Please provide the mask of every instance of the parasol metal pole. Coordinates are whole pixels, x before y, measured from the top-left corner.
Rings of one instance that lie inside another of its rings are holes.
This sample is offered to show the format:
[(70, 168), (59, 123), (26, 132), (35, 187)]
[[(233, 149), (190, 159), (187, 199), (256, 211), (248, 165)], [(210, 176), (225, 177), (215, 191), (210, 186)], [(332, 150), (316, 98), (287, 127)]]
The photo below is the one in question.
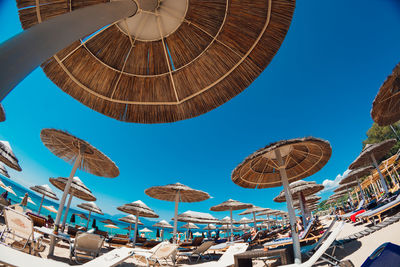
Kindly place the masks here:
[(304, 196), (303, 196), (302, 192), (299, 192), (298, 195), (300, 207), (302, 215), (303, 216), (302, 219), (304, 227), (307, 227), (307, 222), (305, 208), (305, 203), (303, 201)]
[(388, 190), (387, 185), (382, 174), (375, 158), (374, 154), (371, 154), (371, 158), (373, 162), (373, 164), (379, 174), (382, 185), (385, 192), (386, 193), (388, 193)]
[(41, 199), (40, 206), (39, 205), (38, 213), (36, 214), (40, 215), (40, 213), (44, 199), (45, 196), (44, 193)]
[(357, 179), (357, 181), (359, 189), (362, 199), (362, 201), (363, 199), (365, 203), (365, 198), (364, 193), (361, 187), (361, 185), (359, 179)]
[(163, 239), (164, 235), (164, 227), (162, 227), (161, 230), (162, 231), (161, 236), (161, 241), (165, 240)]
[(135, 225), (134, 236), (133, 247), (135, 247), (137, 238), (137, 234), (138, 222), (138, 211), (135, 216), (136, 217), (135, 221)]
[(257, 230), (256, 217), (255, 212), (253, 212), (253, 213), (254, 227), (257, 232)]
[(89, 211), (87, 223), (86, 229), (88, 229), (89, 223), (90, 221), (91, 211)]
[(64, 232), (66, 222), (67, 218), (67, 217), (71, 203), (73, 196), (71, 193), (70, 196), (68, 200), (66, 210), (64, 214), (63, 220), (62, 222), (61, 231)]
[(400, 141), (400, 138), (398, 134), (394, 128), (392, 124), (390, 124), (390, 127), (393, 132), (395, 135), (398, 141)]
[(176, 244), (177, 242), (177, 223), (178, 211), (178, 207), (180, 196), (180, 192), (178, 191), (175, 197), (175, 205), (174, 218), (174, 222), (173, 239), (173, 243)]
[(283, 186), (284, 187), (285, 195), (289, 216), (291, 227), (293, 243), (294, 256), (295, 260), (295, 264), (300, 264), (301, 262), (301, 256), (299, 239), (298, 234), (296, 230), (296, 216), (294, 211), (292, 202), (292, 198), (289, 187), (286, 170), (281, 155), (279, 148), (275, 150), (275, 154), (279, 165), (279, 169)]
[(129, 225), (129, 234), (128, 235), (130, 240), (131, 234), (131, 222)]
[(120, 20), (136, 14), (137, 10), (136, 1), (126, 0), (108, 2), (82, 8), (51, 18), (29, 28), (9, 39), (0, 45), (0, 103), (7, 95), (7, 94), (35, 69), (58, 52), (78, 40), (95, 32), (103, 27), (114, 23)]
[[(64, 207), (65, 201), (70, 189), (73, 178), (77, 170), (81, 163), (82, 158), (81, 154), (78, 154), (77, 158), (76, 158), (72, 169), (69, 177), (66, 184), (59, 206), (56, 218), (54, 225), (54, 234), (58, 234), (59, 226), (61, 219), (62, 214)], [(55, 238), (52, 234), (50, 240), (49, 254), (47, 254), (51, 256), (54, 254)]]
[(230, 236), (230, 240), (233, 241), (233, 223), (232, 208), (230, 208), (230, 227), (231, 225), (230, 230), (231, 234)]

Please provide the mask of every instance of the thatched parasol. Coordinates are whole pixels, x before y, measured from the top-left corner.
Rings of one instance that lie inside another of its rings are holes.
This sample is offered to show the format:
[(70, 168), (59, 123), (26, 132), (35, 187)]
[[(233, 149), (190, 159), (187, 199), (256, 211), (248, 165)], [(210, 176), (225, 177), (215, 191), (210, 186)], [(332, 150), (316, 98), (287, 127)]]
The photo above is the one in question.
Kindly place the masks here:
[[(305, 203), (303, 204), (307, 204), (307, 207), (309, 206), (308, 204), (312, 204), (316, 202), (319, 202), (321, 199), (321, 197), (316, 195), (312, 195), (305, 197)], [(293, 202), (293, 206), (301, 208), (301, 201), (299, 200), (294, 200)]]
[(10, 178), (9, 174), (7, 170), (3, 164), (0, 164), (0, 175), (3, 175), (5, 177)]
[[(175, 205), (174, 218), (177, 218), (178, 212), (178, 206), (179, 202), (197, 202), (206, 200), (210, 198), (209, 194), (203, 191), (193, 189), (187, 186), (180, 183), (170, 184), (163, 186), (154, 186), (149, 188), (144, 191), (149, 196), (158, 199), (168, 201), (174, 201)], [(174, 220), (173, 242), (176, 243), (177, 239), (177, 220)]]
[(235, 210), (240, 210), (250, 208), (254, 206), (252, 204), (244, 203), (234, 200), (230, 199), (228, 200), (223, 202), (217, 205), (210, 208), (211, 211), (230, 211), (230, 216), (231, 234), (231, 238), (233, 238), (233, 222), (232, 211)]
[(350, 172), (344, 177), (343, 177), (339, 183), (341, 185), (342, 185), (355, 182), (356, 180), (359, 187), (362, 198), (365, 202), (365, 197), (360, 184), (360, 178), (370, 174), (373, 169), (373, 167), (371, 166), (366, 166), (368, 167), (364, 167), (354, 170), (353, 170)]
[(87, 223), (86, 228), (88, 228), (91, 214), (92, 212), (103, 215), (103, 213), (99, 207), (93, 202), (88, 202), (84, 203), (81, 203), (76, 206), (82, 209), (86, 209), (85, 210), (89, 211)]
[(6, 116), (5, 111), (1, 103), (0, 105), (0, 122), (4, 122), (6, 120)]
[[(84, 184), (80, 179), (80, 178), (75, 176), (72, 179), (68, 194), (69, 194), (69, 197), (63, 219), (61, 228), (62, 230), (64, 229), (67, 217), (71, 203), (73, 197), (76, 197), (82, 200), (89, 201), (96, 201), (96, 197), (92, 194), (91, 190), (84, 185)], [(52, 184), (58, 189), (65, 192), (65, 189), (68, 183), (69, 179), (70, 178), (61, 177), (57, 177), (59, 178), (49, 178), (50, 183)]]
[[(106, 156), (101, 152), (87, 142), (61, 130), (51, 129), (42, 129), (40, 136), (43, 143), (52, 153), (70, 163), (73, 163), (73, 167), (66, 184), (55, 221), (55, 233), (58, 233), (58, 229), (66, 198), (68, 194), (75, 173), (78, 168), (82, 170), (98, 176), (115, 177), (119, 175), (118, 167)], [(49, 251), (49, 255), (53, 255), (54, 251), (55, 240), (52, 236)]]
[[(248, 87), (267, 66), (281, 45), (290, 25), (295, 6), (295, 0), (252, 1), (232, 3), (226, 1), (174, 0), (164, 0), (161, 5), (159, 1), (138, 1), (138, 10), (136, 15), (108, 25), (85, 40), (78, 40), (56, 54), (42, 65), (43, 70), (50, 79), (65, 92), (89, 107), (108, 116), (122, 121), (146, 123), (162, 123), (186, 119), (203, 114), (219, 106), (232, 98)], [(101, 0), (86, 1), (76, 0), (59, 3), (35, 5), (34, 1), (18, 1), (19, 13), (22, 27), (26, 29), (49, 18), (87, 6), (105, 2)], [(149, 8), (143, 5), (150, 3)]]
[(400, 120), (400, 63), (394, 67), (391, 75), (389, 75), (381, 87), (373, 102), (371, 113), (373, 120), (380, 126), (385, 126), (393, 124)]
[(161, 239), (163, 242), (164, 238), (163, 240), (164, 234), (164, 228), (168, 228), (172, 229), (174, 227), (165, 220), (162, 220), (158, 222), (151, 227), (155, 227), (160, 228), (162, 229), (161, 234)]
[(51, 212), (56, 213), (57, 213), (57, 211), (53, 205), (48, 205), (50, 206), (43, 205), (43, 208)]
[(209, 224), (202, 229), (204, 230), (215, 230), (217, 227), (213, 224)]
[(256, 213), (271, 210), (268, 208), (263, 208), (255, 206), (252, 207), (240, 213), (239, 214), (239, 215), (243, 215), (252, 214), (253, 216), (253, 223), (255, 228), (257, 229), (256, 218)]
[(6, 186), (0, 179), (0, 188), (2, 188), (6, 191), (15, 195), (16, 197), (17, 195), (14, 191), (11, 186)]
[(123, 212), (135, 215), (136, 219), (135, 225), (133, 246), (135, 246), (136, 242), (136, 235), (138, 223), (138, 219), (139, 217), (158, 218), (159, 216), (150, 208), (144, 203), (139, 200), (134, 202), (123, 205), (124, 206), (117, 207), (117, 209)]
[(38, 211), (38, 215), (40, 215), (41, 207), (42, 207), (45, 196), (46, 196), (54, 200), (59, 200), (55, 193), (51, 190), (50, 186), (46, 184), (42, 185), (39, 185), (30, 187), (30, 189), (40, 194), (42, 194), (42, 196), (40, 204)]
[(241, 224), (237, 229), (241, 231), (244, 231), (249, 230), (252, 228), (247, 224)]
[(377, 161), (380, 161), (391, 149), (398, 141), (395, 139), (389, 139), (379, 143), (371, 144), (367, 144), (364, 148), (360, 154), (349, 167), (350, 170), (358, 169), (358, 168), (367, 166), (372, 164), (375, 167), (379, 174), (382, 185), (386, 193), (388, 193), (388, 190), (386, 182), (379, 168)]
[[(130, 237), (131, 233), (131, 225), (135, 223), (136, 223), (136, 216), (132, 215), (131, 213), (130, 215), (128, 215), (124, 217), (118, 219), (119, 221), (123, 221), (124, 222), (129, 223), (129, 227), (123, 229), (129, 230), (129, 232), (128, 236)], [(145, 225), (138, 219), (137, 221), (138, 225)]]
[[(207, 224), (214, 223), (218, 222), (218, 219), (208, 213), (199, 212), (191, 211), (190, 210), (177, 215), (177, 219), (178, 221), (183, 222), (187, 222), (203, 224)], [(172, 220), (175, 220), (175, 218), (172, 218)]]
[(189, 230), (192, 229), (200, 229), (198, 226), (193, 223), (187, 223), (182, 226), (181, 227), (181, 228), (185, 228)]
[(106, 224), (109, 224), (116, 225), (116, 223), (109, 219), (105, 219), (105, 220), (99, 222)]
[(22, 170), (18, 162), (18, 160), (12, 150), (10, 145), (8, 141), (0, 141), (0, 161), (7, 165), (9, 167), (14, 169), (18, 171), (22, 171)]
[(329, 142), (318, 138), (310, 137), (306, 137), (280, 141), (273, 143), (257, 151), (249, 156), (233, 170), (231, 177), (233, 182), (242, 187), (249, 188), (264, 188), (275, 187), (283, 185), (288, 209), (292, 233), (294, 254), (296, 263), (301, 263), (301, 257), (299, 240), (295, 225), (295, 214), (292, 204), (292, 198), (289, 189), (289, 183), (305, 178), (314, 174), (320, 170), (328, 161), (331, 155), (332, 150)]
[[(316, 182), (310, 181), (304, 181), (300, 180), (294, 182), (289, 185), (293, 200), (299, 200), (303, 222), (303, 226), (307, 226), (308, 222), (306, 218), (310, 215), (309, 212), (308, 208), (305, 201), (307, 196), (310, 196), (317, 193), (322, 190), (323, 190), (324, 186), (322, 185), (316, 184)], [(282, 190), (278, 196), (274, 198), (275, 203), (276, 202), (285, 202), (286, 200), (284, 191)]]

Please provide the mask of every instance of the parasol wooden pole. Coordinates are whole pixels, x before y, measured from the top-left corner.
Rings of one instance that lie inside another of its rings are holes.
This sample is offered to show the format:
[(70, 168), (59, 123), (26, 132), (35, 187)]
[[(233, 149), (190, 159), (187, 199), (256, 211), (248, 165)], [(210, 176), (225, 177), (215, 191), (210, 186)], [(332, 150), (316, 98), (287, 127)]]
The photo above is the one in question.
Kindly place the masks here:
[(177, 223), (178, 211), (178, 207), (180, 196), (180, 192), (178, 191), (175, 197), (175, 205), (174, 218), (174, 222), (173, 239), (173, 243), (176, 244), (177, 242)]
[(232, 208), (230, 208), (230, 232), (231, 232), (230, 236), (230, 240), (233, 241), (233, 219), (232, 212)]
[[(72, 169), (64, 190), (59, 206), (56, 218), (54, 225), (54, 233), (58, 235), (59, 226), (61, 219), (62, 214), (64, 207), (65, 201), (70, 189), (71, 184), (74, 176), (77, 170), (81, 163), (82, 158), (81, 154), (78, 154), (77, 158), (76, 158)], [(55, 238), (56, 237), (52, 236), (51, 235), (50, 240), (49, 255), (54, 255)]]
[(383, 189), (384, 189), (385, 193), (388, 193), (388, 190), (387, 185), (381, 172), (378, 165), (376, 160), (373, 153), (372, 155), (371, 153), (371, 158), (373, 162), (373, 164), (376, 169), (378, 173), (379, 174)]
[(36, 68), (41, 64), (72, 43), (94, 32), (107, 25), (136, 14), (137, 10), (136, 1), (128, 0), (121, 0), (108, 3), (103, 3), (82, 8), (54, 17), (35, 25), (11, 38), (0, 45), (0, 101), (2, 101), (12, 89)]
[(298, 195), (300, 207), (302, 215), (302, 219), (304, 227), (307, 227), (307, 222), (305, 208), (305, 203), (303, 202), (304, 198), (303, 194), (301, 193), (303, 192), (299, 192)]
[(362, 189), (361, 186), (359, 179), (357, 179), (357, 181), (359, 189), (361, 196), (365, 203), (365, 197)]
[(87, 223), (86, 229), (88, 229), (89, 223), (90, 221), (91, 211), (89, 211)]
[(291, 227), (292, 236), (293, 242), (293, 247), (295, 260), (295, 264), (300, 264), (301, 262), (301, 256), (299, 239), (298, 234), (296, 230), (296, 216), (294, 211), (292, 202), (292, 198), (289, 187), (285, 166), (283, 161), (281, 155), (279, 148), (275, 149), (275, 153), (277, 161), (278, 161), (280, 174), (282, 182), (284, 189), (287, 206)]
[(255, 212), (253, 212), (253, 215), (254, 227), (257, 232), (257, 230), (256, 217)]
[(66, 210), (64, 214), (64, 215), (61, 228), (63, 233), (63, 231), (64, 231), (67, 218), (67, 217), (71, 203), (73, 196), (74, 195), (70, 194), (69, 201), (68, 199)]
[(137, 233), (138, 223), (138, 211), (135, 216), (136, 217), (135, 221), (135, 225), (134, 236), (133, 247), (135, 247), (137, 238), (137, 234), (135, 233)]
[(41, 199), (40, 205), (38, 211), (38, 213), (36, 214), (40, 215), (40, 213), (42, 206), (45, 196), (44, 193)]

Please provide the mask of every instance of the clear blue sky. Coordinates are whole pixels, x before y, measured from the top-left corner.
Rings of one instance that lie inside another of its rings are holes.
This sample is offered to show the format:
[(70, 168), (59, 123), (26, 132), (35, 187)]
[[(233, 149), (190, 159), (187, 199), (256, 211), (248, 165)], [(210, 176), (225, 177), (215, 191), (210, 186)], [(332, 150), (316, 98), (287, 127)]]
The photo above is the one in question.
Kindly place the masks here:
[[(68, 176), (71, 166), (49, 152), (40, 141), (40, 129), (49, 127), (66, 130), (96, 146), (116, 162), (120, 169), (120, 176), (115, 179), (100, 178), (83, 172), (77, 174), (98, 198), (98, 204), (104, 211), (112, 214), (117, 213), (115, 206), (140, 199), (160, 214), (162, 219), (170, 219), (173, 215), (173, 203), (153, 199), (144, 195), (144, 190), (151, 186), (180, 182), (189, 186), (209, 192), (214, 198), (203, 202), (180, 205), (180, 213), (189, 209), (208, 213), (210, 207), (230, 198), (264, 207), (285, 209), (285, 204), (273, 203), (272, 198), (278, 194), (281, 188), (257, 190), (244, 189), (231, 182), (230, 172), (249, 154), (271, 142), (289, 138), (312, 136), (323, 138), (330, 141), (333, 149), (332, 158), (320, 172), (306, 179), (321, 183), (327, 179), (334, 180), (338, 174), (342, 174), (361, 150), (361, 142), (372, 123), (370, 112), (372, 102), (381, 84), (400, 60), (400, 4), (395, 0), (364, 1), (358, 0), (307, 0), (298, 2), (291, 27), (281, 48), (269, 66), (249, 88), (226, 104), (200, 117), (170, 124), (146, 125), (120, 122), (96, 113), (73, 99), (59, 89), (38, 69), (30, 75), (2, 102), (7, 112), (7, 121), (0, 124), (0, 139), (10, 141), (24, 171), (18, 173), (10, 170), (13, 179), (27, 185), (49, 183), (47, 178), (57, 176)], [(4, 41), (21, 31), (14, 0), (2, 0), (0, 4), (0, 41)], [(225, 217), (228, 213), (212, 213), (219, 218)], [(330, 192), (324, 192), (322, 196), (327, 197)]]

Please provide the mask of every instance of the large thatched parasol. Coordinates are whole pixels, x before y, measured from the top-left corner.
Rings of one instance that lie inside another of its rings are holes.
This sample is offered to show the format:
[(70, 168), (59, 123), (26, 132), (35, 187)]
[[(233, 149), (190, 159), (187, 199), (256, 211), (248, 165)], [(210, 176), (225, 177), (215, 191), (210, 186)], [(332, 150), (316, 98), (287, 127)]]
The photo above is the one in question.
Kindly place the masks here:
[(393, 70), (392, 74), (388, 76), (386, 80), (380, 88), (378, 93), (375, 98), (373, 102), (371, 113), (372, 118), (378, 125), (383, 126), (391, 125), (400, 120), (400, 62)]
[(296, 263), (301, 262), (301, 257), (299, 240), (295, 225), (295, 214), (292, 204), (292, 198), (289, 189), (289, 183), (299, 180), (312, 175), (319, 171), (328, 161), (331, 155), (332, 150), (329, 142), (318, 138), (310, 137), (300, 138), (280, 141), (271, 144), (257, 151), (249, 156), (233, 170), (231, 178), (233, 182), (242, 187), (249, 188), (264, 188), (275, 187), (283, 185), (290, 219), (294, 248), (295, 260)]
[[(137, 14), (108, 25), (85, 40), (78, 40), (48, 59), (42, 66), (45, 73), (61, 89), (89, 107), (108, 116), (122, 121), (148, 123), (159, 123), (176, 121), (200, 115), (219, 106), (232, 98), (245, 89), (267, 66), (281, 45), (290, 25), (295, 5), (295, 0), (258, 0), (242, 2), (186, 0), (164, 0), (162, 1), (135, 1), (138, 5)], [(22, 27), (26, 29), (49, 18), (87, 6), (105, 2), (101, 0), (85, 1), (75, 0), (38, 4), (33, 0), (25, 1), (17, 0)]]
[[(115, 177), (119, 175), (118, 167), (106, 156), (101, 152), (87, 142), (61, 130), (51, 129), (42, 129), (40, 136), (43, 143), (52, 153), (70, 163), (73, 163), (73, 167), (65, 187), (56, 218), (54, 232), (58, 232), (59, 225), (66, 198), (69, 192), (75, 172), (78, 168), (82, 170), (98, 176)], [(55, 240), (52, 236), (49, 251), (49, 255), (53, 255)]]
[(106, 224), (116, 225), (117, 224), (113, 221), (109, 219), (105, 219), (105, 220), (99, 222)]
[[(73, 197), (76, 197), (82, 200), (89, 201), (96, 201), (96, 197), (92, 194), (91, 190), (84, 185), (84, 184), (80, 179), (80, 178), (75, 176), (72, 180), (71, 185), (68, 192), (69, 196), (66, 209), (64, 215), (61, 228), (63, 231), (64, 229), (67, 217), (71, 203)], [(57, 178), (49, 178), (50, 183), (51, 183), (57, 188), (60, 190), (65, 192), (65, 189), (68, 183), (68, 178), (63, 177), (59, 177)]]
[(41, 207), (42, 207), (45, 196), (46, 196), (54, 200), (59, 200), (55, 193), (51, 190), (50, 186), (46, 184), (42, 185), (39, 185), (30, 187), (30, 189), (42, 195), (41, 201), (40, 204), (38, 211), (38, 215), (40, 215)]
[(398, 141), (395, 139), (389, 139), (379, 143), (371, 144), (367, 144), (364, 148), (360, 154), (349, 167), (350, 171), (362, 167), (367, 166), (372, 164), (375, 167), (379, 174), (382, 185), (386, 193), (388, 193), (388, 188), (385, 180), (379, 168), (377, 161), (380, 161), (391, 149)]
[(161, 228), (162, 229), (161, 234), (161, 239), (163, 242), (164, 232), (164, 228), (171, 228), (169, 229), (175, 228), (165, 220), (162, 220), (153, 225), (153, 227)]
[(211, 211), (230, 211), (230, 216), (231, 236), (232, 240), (233, 238), (233, 222), (232, 211), (235, 210), (240, 210), (250, 208), (254, 206), (252, 204), (244, 203), (234, 200), (230, 199), (228, 200), (223, 202), (217, 205), (210, 208)]
[[(305, 201), (307, 196), (310, 196), (317, 193), (322, 190), (323, 190), (324, 186), (312, 181), (313, 182), (300, 180), (294, 182), (289, 185), (293, 200), (298, 200), (300, 205), (302, 215), (303, 223), (305, 226), (308, 224), (307, 217), (309, 217), (310, 213)], [(275, 203), (276, 202), (285, 202), (286, 200), (284, 191), (282, 190), (278, 196), (274, 198)]]
[(355, 182), (356, 180), (359, 187), (362, 198), (365, 202), (365, 197), (360, 184), (360, 179), (365, 176), (370, 174), (374, 168), (371, 166), (366, 166), (368, 167), (364, 167), (357, 169), (353, 170), (350, 172), (344, 177), (342, 179), (339, 183), (341, 185), (342, 185)]
[[(131, 228), (132, 224), (135, 224), (136, 223), (136, 219), (137, 217), (131, 214), (129, 215), (128, 215), (124, 217), (118, 219), (119, 221), (123, 221), (124, 222), (129, 223), (129, 227), (125, 228), (129, 230), (129, 232), (128, 236), (130, 237), (131, 233)], [(139, 225), (144, 225), (138, 218), (137, 223)]]
[[(158, 199), (168, 201), (174, 201), (175, 205), (174, 218), (177, 218), (178, 212), (178, 206), (179, 202), (197, 202), (206, 200), (210, 198), (209, 194), (203, 191), (193, 189), (187, 186), (180, 183), (170, 184), (163, 186), (154, 186), (149, 188), (144, 191), (149, 196)], [(177, 220), (174, 220), (173, 242), (176, 243), (177, 239)]]
[(5, 177), (10, 178), (9, 174), (6, 168), (3, 164), (0, 164), (0, 174), (4, 176)]
[(270, 210), (269, 208), (265, 208), (254, 206), (238, 214), (241, 215), (253, 214), (253, 223), (255, 228), (257, 229), (256, 218), (256, 213)]
[(76, 206), (82, 209), (86, 209), (85, 210), (89, 211), (87, 222), (86, 228), (88, 229), (89, 225), (90, 217), (92, 212), (103, 215), (103, 213), (99, 207), (93, 202), (91, 201), (92, 202), (81, 203)]
[[(214, 223), (218, 222), (218, 219), (208, 213), (199, 212), (191, 211), (190, 210), (177, 215), (177, 219), (178, 221), (183, 222), (187, 222), (203, 224), (207, 224)], [(172, 220), (175, 220), (175, 218), (172, 218)]]
[(14, 169), (18, 171), (22, 171), (22, 170), (18, 162), (18, 160), (12, 150), (10, 145), (8, 141), (0, 141), (0, 161), (7, 165), (9, 167)]
[(1, 103), (0, 105), (0, 122), (4, 122), (6, 120), (6, 116), (5, 111)]
[(126, 204), (117, 208), (119, 210), (123, 212), (135, 215), (136, 219), (135, 225), (134, 236), (133, 246), (135, 246), (136, 242), (136, 235), (138, 223), (138, 219), (139, 217), (158, 218), (159, 216), (150, 208), (144, 203), (139, 200), (134, 202)]

